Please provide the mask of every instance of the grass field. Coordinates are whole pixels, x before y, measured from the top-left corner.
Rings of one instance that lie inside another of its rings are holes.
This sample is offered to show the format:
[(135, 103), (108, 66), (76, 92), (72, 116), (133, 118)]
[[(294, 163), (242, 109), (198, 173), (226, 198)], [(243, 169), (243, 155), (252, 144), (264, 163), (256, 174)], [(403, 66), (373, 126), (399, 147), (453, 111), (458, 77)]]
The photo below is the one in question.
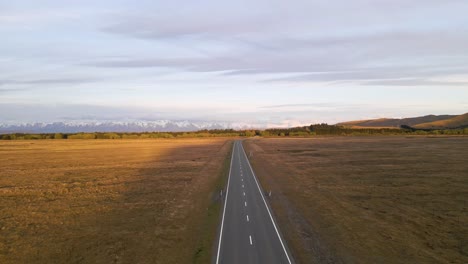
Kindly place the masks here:
[(468, 137), (323, 137), (311, 139), (250, 139), (245, 142), (246, 150), (253, 153), (252, 164), (265, 190), (272, 191), (271, 202), (282, 230), (296, 258), (299, 263), (468, 263)]
[(226, 160), (231, 149), (231, 139), (168, 139), (164, 140), (72, 140), (0, 141), (0, 263), (205, 263), (210, 261), (212, 240), (215, 236), (219, 214), (216, 197), (223, 182), (223, 174), (226, 170)]

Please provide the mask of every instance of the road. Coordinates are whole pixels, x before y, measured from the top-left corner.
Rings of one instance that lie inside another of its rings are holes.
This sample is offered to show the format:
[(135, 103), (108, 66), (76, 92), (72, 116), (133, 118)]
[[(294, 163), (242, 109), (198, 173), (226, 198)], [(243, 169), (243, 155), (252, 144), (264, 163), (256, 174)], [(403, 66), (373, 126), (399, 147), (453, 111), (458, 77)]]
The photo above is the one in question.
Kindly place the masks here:
[(272, 215), (271, 209), (267, 204), (267, 198), (268, 194), (264, 194), (254, 173), (249, 162), (241, 141), (235, 141), (232, 154), (229, 176), (225, 195), (222, 219), (217, 244), (217, 251), (214, 259), (214, 263), (224, 264), (233, 263), (237, 264), (258, 263), (266, 263), (270, 264), (279, 263), (294, 263), (294, 262), (281, 235)]

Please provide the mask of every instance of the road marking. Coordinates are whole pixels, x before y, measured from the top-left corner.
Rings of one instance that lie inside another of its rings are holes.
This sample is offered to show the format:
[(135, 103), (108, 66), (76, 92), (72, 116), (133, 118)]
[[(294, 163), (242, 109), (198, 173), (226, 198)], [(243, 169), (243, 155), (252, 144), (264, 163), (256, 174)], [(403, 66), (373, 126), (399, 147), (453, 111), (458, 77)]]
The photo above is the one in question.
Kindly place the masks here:
[(240, 180), (243, 181), (243, 179)]
[(245, 206), (247, 206), (247, 202), (245, 202)]
[(246, 215), (247, 222), (249, 222), (249, 217), (250, 216)]
[(218, 247), (216, 263), (217, 264), (219, 263), (219, 259), (220, 253), (221, 243), (222, 239), (224, 222), (226, 209), (227, 202), (229, 190), (229, 186), (231, 174), (233, 159), (234, 154), (236, 145), (238, 146), (238, 144), (234, 143), (232, 150), (232, 152), (230, 168), (228, 179), (226, 194), (226, 198), (224, 202), (224, 206), (222, 218), (222, 222), (221, 227), (219, 240)]
[(243, 192), (244, 197), (245, 196), (245, 192)]
[(242, 188), (244, 188), (244, 185), (242, 185)]
[(252, 242), (252, 238), (249, 234), (250, 244), (250, 245), (254, 244)]
[(266, 207), (268, 213), (272, 222), (276, 232), (281, 244), (287, 258), (289, 264), (291, 264), (291, 261), (285, 247), (281, 237), (274, 221), (272, 216), (265, 199), (263, 194), (261, 190), (258, 182), (248, 159), (244, 148), (243, 147), (241, 142), (240, 146), (241, 146), (246, 160), (248, 165), (249, 165), (252, 175), (255, 181), (262, 198)]

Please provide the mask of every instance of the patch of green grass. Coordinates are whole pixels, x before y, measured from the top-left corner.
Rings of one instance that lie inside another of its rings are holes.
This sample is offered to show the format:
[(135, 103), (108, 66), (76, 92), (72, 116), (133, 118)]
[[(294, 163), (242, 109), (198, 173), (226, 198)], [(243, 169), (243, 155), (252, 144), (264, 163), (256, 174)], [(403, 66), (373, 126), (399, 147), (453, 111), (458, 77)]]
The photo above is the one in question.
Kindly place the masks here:
[(222, 206), (222, 200), (219, 192), (223, 189), (223, 196), (224, 194), (224, 188), (227, 183), (231, 160), (231, 156), (233, 149), (231, 145), (231, 151), (227, 153), (223, 163), (222, 169), (221, 169), (216, 181), (214, 183), (212, 188), (212, 192), (210, 204), (207, 210), (204, 222), (200, 233), (200, 237), (199, 244), (194, 254), (193, 259), (193, 263), (197, 264), (200, 263), (210, 263), (212, 254), (213, 244), (216, 239), (216, 235)]

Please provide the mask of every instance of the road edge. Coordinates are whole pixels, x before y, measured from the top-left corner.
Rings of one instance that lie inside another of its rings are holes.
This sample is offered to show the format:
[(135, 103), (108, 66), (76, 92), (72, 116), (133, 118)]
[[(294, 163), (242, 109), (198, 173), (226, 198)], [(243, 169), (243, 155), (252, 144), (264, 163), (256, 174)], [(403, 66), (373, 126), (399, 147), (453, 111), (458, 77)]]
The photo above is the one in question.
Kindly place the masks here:
[(259, 190), (270, 217), (272, 221), (273, 225), (278, 236), (286, 256), (289, 262), (289, 264), (294, 264), (296, 263), (291, 253), (291, 251), (287, 245), (285, 240), (275, 218), (273, 210), (269, 203), (265, 198), (264, 193), (264, 191), (259, 182), (255, 173), (254, 172), (244, 148), (243, 143), (244, 139), (240, 142), (242, 149), (242, 151), (246, 159), (250, 169), (253, 177)]
[[(233, 140), (229, 162), (229, 169), (227, 182), (223, 190), (224, 192), (225, 193), (221, 195), (222, 202), (223, 200), (222, 207), (223, 207), (222, 214), (221, 212), (219, 218), (221, 222), (221, 225), (218, 224), (218, 226), (216, 234), (217, 234), (216, 239), (213, 244), (213, 249), (212, 259), (211, 263), (216, 264), (220, 263), (219, 262), (219, 258), (222, 239), (223, 228), (224, 224), (224, 220), (227, 202), (229, 186), (230, 182), (233, 159), (233, 158), (237, 140)], [(217, 245), (216, 247), (214, 246)]]

